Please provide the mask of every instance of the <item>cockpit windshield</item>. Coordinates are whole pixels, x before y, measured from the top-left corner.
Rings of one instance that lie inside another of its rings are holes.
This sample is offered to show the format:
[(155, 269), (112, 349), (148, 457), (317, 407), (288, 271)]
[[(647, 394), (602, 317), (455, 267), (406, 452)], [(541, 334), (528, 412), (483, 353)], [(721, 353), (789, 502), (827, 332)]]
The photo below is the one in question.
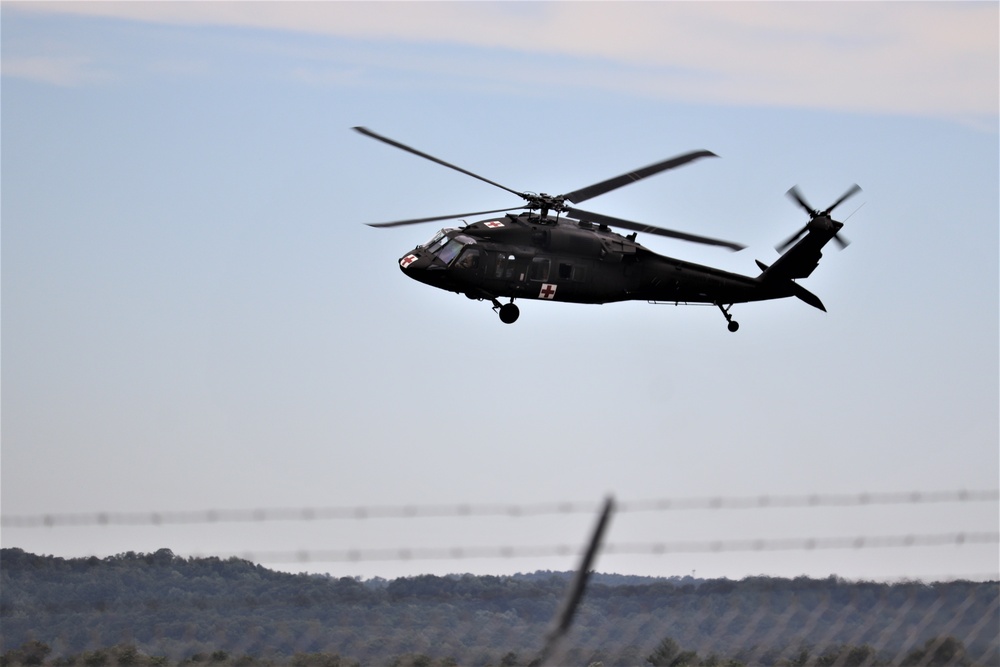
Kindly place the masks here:
[(422, 246), (424, 248), (430, 252), (435, 252), (448, 241), (446, 234), (450, 231), (455, 231), (451, 228), (446, 228), (437, 232), (431, 240)]
[(464, 244), (455, 238), (444, 245), (436, 254), (438, 258), (446, 264), (450, 264), (453, 259), (459, 254)]
[(452, 262), (466, 245), (475, 243), (475, 239), (462, 235), (457, 235), (450, 239), (445, 233), (452, 230), (441, 230), (425, 247), (427, 251), (435, 255), (436, 257), (447, 265)]

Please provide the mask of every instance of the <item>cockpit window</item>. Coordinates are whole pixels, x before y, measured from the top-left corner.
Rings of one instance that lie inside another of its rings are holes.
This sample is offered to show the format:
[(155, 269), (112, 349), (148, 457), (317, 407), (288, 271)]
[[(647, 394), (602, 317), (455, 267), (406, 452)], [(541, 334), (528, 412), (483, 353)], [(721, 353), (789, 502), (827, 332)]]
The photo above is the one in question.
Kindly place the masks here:
[(448, 243), (449, 240), (446, 236), (442, 235), (439, 237), (435, 237), (426, 247), (431, 253), (435, 253), (443, 246)]
[(461, 235), (457, 235), (450, 239), (446, 236), (436, 240), (432, 240), (432, 243), (427, 246), (427, 250), (437, 256), (437, 258), (446, 264), (450, 264), (466, 245), (475, 244), (474, 239)]
[(453, 228), (446, 228), (437, 232), (433, 238), (425, 244), (421, 246), (431, 252), (434, 252), (446, 243), (447, 243), (448, 239), (446, 235), (448, 231), (453, 231)]
[(459, 241), (454, 239), (447, 242), (440, 250), (436, 252), (437, 257), (446, 264), (449, 264), (459, 253), (464, 245)]

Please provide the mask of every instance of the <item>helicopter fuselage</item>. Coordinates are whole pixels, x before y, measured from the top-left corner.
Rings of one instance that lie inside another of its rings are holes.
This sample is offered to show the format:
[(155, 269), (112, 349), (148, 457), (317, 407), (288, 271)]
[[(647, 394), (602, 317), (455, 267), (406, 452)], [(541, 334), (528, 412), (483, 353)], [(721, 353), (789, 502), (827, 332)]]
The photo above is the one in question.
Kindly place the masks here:
[(623, 236), (604, 226), (584, 221), (570, 221), (522, 213), (477, 222), (460, 229), (448, 228), (441, 230), (427, 243), (416, 247), (399, 260), (400, 269), (410, 278), (441, 289), (463, 294), (473, 299), (533, 299), (596, 304), (633, 300), (683, 303), (731, 304), (779, 297), (773, 289), (767, 289), (760, 279), (680, 260), (655, 253), (635, 241), (635, 235)]

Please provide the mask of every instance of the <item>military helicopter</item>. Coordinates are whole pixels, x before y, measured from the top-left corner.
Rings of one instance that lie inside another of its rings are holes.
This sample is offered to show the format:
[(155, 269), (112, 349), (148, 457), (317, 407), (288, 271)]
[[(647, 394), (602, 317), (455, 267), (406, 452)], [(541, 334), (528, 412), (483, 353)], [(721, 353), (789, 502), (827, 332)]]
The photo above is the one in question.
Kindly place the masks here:
[[(520, 192), (362, 127), (354, 127), (357, 132), (482, 181), (522, 198), (524, 205), (500, 209), (369, 224), (373, 227), (384, 228), (504, 213), (457, 228), (442, 228), (427, 242), (404, 254), (398, 261), (403, 273), (414, 280), (473, 299), (489, 301), (503, 323), (514, 323), (520, 315), (515, 298), (598, 304), (631, 300), (676, 304), (710, 304), (719, 307), (732, 333), (740, 328), (730, 312), (733, 304), (792, 297), (825, 311), (819, 298), (794, 281), (808, 277), (818, 265), (823, 247), (833, 239), (843, 248), (849, 243), (839, 233), (844, 224), (831, 218), (833, 210), (861, 189), (855, 184), (826, 210), (814, 210), (794, 186), (786, 194), (809, 214), (809, 222), (775, 249), (783, 253), (772, 265), (756, 262), (761, 271), (755, 278), (660, 255), (636, 242), (638, 232), (738, 250), (745, 248), (739, 244), (638, 223), (570, 206), (645, 178), (715, 154), (706, 150), (692, 151), (559, 196)], [(626, 237), (611, 230), (610, 226), (633, 231)]]

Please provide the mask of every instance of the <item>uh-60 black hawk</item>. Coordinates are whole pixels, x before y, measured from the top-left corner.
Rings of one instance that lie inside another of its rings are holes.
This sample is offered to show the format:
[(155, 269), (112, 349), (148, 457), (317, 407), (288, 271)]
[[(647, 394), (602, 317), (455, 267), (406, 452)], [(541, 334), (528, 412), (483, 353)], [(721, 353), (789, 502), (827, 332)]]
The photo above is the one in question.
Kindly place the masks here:
[[(838, 234), (844, 224), (831, 218), (832, 210), (861, 189), (855, 184), (825, 211), (814, 210), (794, 187), (786, 193), (810, 214), (808, 223), (776, 248), (783, 253), (770, 267), (757, 260), (761, 273), (754, 278), (661, 255), (636, 242), (636, 231), (738, 250), (745, 246), (725, 241), (684, 233), (583, 210), (570, 206), (655, 174), (715, 154), (705, 150), (690, 152), (559, 196), (519, 192), (362, 127), (353, 128), (360, 133), (485, 182), (522, 198), (526, 203), (517, 207), (370, 224), (374, 227), (391, 227), (501, 213), (506, 213), (457, 228), (443, 228), (430, 241), (411, 250), (398, 261), (402, 271), (411, 278), (434, 287), (491, 302), (503, 323), (514, 323), (520, 314), (514, 299), (533, 299), (595, 304), (632, 300), (681, 304), (708, 304), (718, 306), (733, 333), (740, 327), (729, 312), (733, 304), (792, 297), (825, 311), (819, 298), (794, 281), (808, 277), (818, 265), (823, 247), (832, 240), (844, 247), (848, 242)], [(624, 237), (610, 229), (611, 225), (634, 232)]]

